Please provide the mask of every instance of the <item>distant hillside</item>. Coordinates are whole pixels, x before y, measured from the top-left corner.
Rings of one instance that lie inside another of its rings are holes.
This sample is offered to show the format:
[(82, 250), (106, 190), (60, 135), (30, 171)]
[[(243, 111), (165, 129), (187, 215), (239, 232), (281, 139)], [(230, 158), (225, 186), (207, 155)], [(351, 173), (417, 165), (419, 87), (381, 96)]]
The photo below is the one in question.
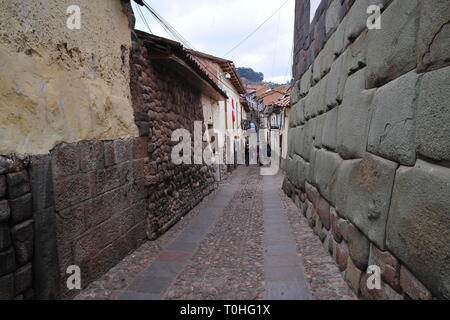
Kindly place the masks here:
[(242, 79), (245, 85), (249, 84), (252, 85), (268, 84), (271, 88), (274, 88), (283, 85), (288, 84), (292, 84), (289, 82), (284, 83), (286, 84), (281, 84), (277, 83), (264, 81), (264, 75), (263, 73), (254, 71), (252, 68), (242, 67), (236, 69), (239, 75)]
[(246, 79), (248, 83), (253, 84), (259, 84), (263, 82), (264, 78), (264, 73), (254, 71), (252, 68), (241, 67), (243, 68), (237, 68), (237, 71), (240, 77)]

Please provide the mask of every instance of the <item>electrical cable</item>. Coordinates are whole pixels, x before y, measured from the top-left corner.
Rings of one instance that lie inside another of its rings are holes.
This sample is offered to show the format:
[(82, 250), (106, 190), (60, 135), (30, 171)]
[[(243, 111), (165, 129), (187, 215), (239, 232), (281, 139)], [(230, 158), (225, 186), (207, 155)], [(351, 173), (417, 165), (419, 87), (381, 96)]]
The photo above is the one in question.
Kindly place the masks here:
[(290, 1), (288, 0), (286, 0), (276, 11), (263, 22), (253, 31), (246, 37), (231, 49), (225, 54), (224, 53), (224, 57), (226, 56), (236, 49), (240, 46), (252, 36), (266, 23), (277, 13)]
[(139, 5), (136, 5), (136, 6), (138, 13), (151, 34), (153, 34), (153, 33), (141, 9)]

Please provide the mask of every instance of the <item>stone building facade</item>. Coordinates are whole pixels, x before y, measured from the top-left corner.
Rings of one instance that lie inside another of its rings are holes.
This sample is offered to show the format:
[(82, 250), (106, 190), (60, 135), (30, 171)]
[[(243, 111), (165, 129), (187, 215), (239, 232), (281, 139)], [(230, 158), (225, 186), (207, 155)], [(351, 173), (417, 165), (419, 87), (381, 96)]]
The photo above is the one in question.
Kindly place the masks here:
[[(205, 79), (209, 79), (210, 90), (215, 90), (219, 96), (212, 94), (215, 99), (224, 99), (225, 95), (200, 68), (198, 64), (190, 58), (180, 44), (167, 39), (161, 38), (136, 31), (134, 35), (131, 61), (132, 69), (131, 85), (133, 105), (135, 116), (140, 132), (140, 140), (147, 154), (147, 161), (143, 167), (144, 177), (148, 195), (147, 202), (149, 214), (147, 224), (147, 234), (149, 239), (154, 239), (163, 233), (194, 207), (216, 187), (213, 166), (194, 164), (194, 125), (196, 121), (201, 125), (201, 131), (202, 151), (207, 145), (208, 141), (203, 141), (203, 136), (205, 132), (205, 122), (202, 104), (202, 97), (205, 93), (190, 78), (181, 74), (177, 70), (179, 63), (171, 64), (171, 58), (183, 60), (191, 66), (183, 66), (184, 70), (198, 74), (202, 74)], [(172, 147), (181, 141), (172, 141), (173, 132), (179, 129), (186, 129), (191, 135), (191, 164), (174, 165), (171, 157)], [(174, 57), (152, 56), (154, 52), (160, 52), (173, 52)]]
[[(292, 93), (287, 170), (284, 190), (294, 201), (336, 261), (346, 280), (359, 296), (368, 299), (450, 299), (450, 199), (449, 195), (450, 185), (450, 99), (448, 87), (450, 80), (449, 21), (450, 1), (388, 0), (323, 0), (310, 24), (310, 4), (308, 0), (296, 0), (294, 73), (296, 82)], [(382, 274), (382, 290), (369, 290), (366, 284), (368, 266), (380, 266)], [(371, 4), (381, 7), (381, 29), (367, 29), (368, 8)]]
[[(203, 121), (201, 98), (202, 88), (195, 88), (177, 73), (163, 64), (155, 63), (147, 56), (146, 46), (132, 36), (134, 18), (129, 0), (77, 1), (82, 13), (80, 30), (72, 30), (66, 27), (68, 2), (55, 1), (1, 1), (0, 27), (7, 32), (0, 33), (0, 61), (9, 68), (0, 68), (0, 250), (0, 299), (48, 299), (69, 298), (78, 292), (67, 289), (68, 267), (75, 265), (81, 268), (81, 286), (85, 287), (116, 264), (148, 238), (153, 239), (164, 232), (215, 187), (212, 169), (206, 166), (175, 166), (170, 162), (171, 134), (175, 128), (185, 128), (192, 132), (195, 120)], [(206, 91), (222, 98), (219, 87), (204, 87)], [(196, 71), (206, 77), (197, 66)]]

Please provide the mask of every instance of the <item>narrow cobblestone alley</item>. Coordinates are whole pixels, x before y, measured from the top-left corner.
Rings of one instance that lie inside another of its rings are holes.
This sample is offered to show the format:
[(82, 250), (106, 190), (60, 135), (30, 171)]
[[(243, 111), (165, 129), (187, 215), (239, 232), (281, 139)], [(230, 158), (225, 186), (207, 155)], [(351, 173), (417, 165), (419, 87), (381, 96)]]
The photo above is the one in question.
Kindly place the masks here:
[(162, 237), (155, 241), (148, 242), (79, 294), (76, 299), (140, 299), (144, 300), (173, 299), (211, 300), (223, 299), (256, 300), (269, 299), (273, 300), (338, 299), (354, 299), (353, 295), (342, 278), (337, 267), (295, 206), (281, 191), (283, 176), (260, 176), (258, 167), (240, 167), (212, 194)]

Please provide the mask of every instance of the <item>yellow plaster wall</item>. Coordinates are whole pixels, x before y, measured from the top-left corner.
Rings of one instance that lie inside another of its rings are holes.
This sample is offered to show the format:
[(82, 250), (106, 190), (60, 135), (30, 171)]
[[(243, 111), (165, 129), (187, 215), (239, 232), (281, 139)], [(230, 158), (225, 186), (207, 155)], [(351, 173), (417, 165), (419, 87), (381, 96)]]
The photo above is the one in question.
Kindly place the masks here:
[[(130, 96), (129, 79), (129, 52), (131, 44), (131, 37), (127, 17), (123, 12), (120, 0), (0, 0), (0, 154), (18, 153), (23, 154), (45, 154), (60, 142), (74, 142), (84, 140), (106, 140), (133, 137), (139, 135), (134, 119)], [(68, 16), (66, 12), (68, 5), (77, 4), (81, 10), (81, 30), (70, 30), (66, 25)]]

